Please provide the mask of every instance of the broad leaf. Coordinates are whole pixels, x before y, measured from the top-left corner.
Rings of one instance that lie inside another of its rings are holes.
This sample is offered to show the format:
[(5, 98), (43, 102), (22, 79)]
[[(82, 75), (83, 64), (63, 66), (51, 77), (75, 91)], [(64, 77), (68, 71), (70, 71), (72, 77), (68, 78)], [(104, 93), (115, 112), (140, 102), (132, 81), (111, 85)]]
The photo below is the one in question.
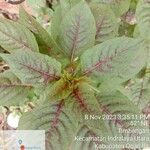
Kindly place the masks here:
[(138, 73), (142, 68), (145, 64), (146, 56), (147, 54), (145, 53), (143, 48), (141, 47), (143, 43), (143, 40), (124, 37), (119, 37), (121, 38), (116, 38), (102, 43), (102, 44), (97, 45), (92, 48), (88, 50), (83, 54), (81, 58), (81, 62), (83, 70), (83, 74), (86, 75), (95, 75), (99, 77), (100, 78), (101, 77), (105, 79), (112, 78), (116, 78), (122, 81), (128, 79)]
[(102, 4), (95, 4), (95, 3), (90, 5), (91, 10), (95, 18), (96, 24), (96, 34), (95, 39), (96, 37), (96, 43), (99, 43), (111, 38), (112, 38), (118, 34), (117, 31), (118, 33), (118, 26), (117, 19), (114, 14), (110, 7), (108, 5)]
[(94, 138), (94, 137), (99, 136), (103, 137), (106, 136), (106, 130), (103, 130), (102, 126), (100, 126), (101, 130), (96, 130), (95, 128), (89, 127), (86, 125), (80, 124), (78, 120), (79, 116), (72, 113), (72, 110), (65, 105), (64, 100), (62, 100), (58, 102), (44, 104), (43, 106), (38, 107), (31, 112), (24, 114), (21, 119), (19, 125), (19, 129), (38, 130), (45, 129), (46, 131), (46, 150), (64, 150), (69, 149), (80, 150), (82, 147), (82, 150), (87, 150), (86, 148), (90, 149), (96, 144), (100, 145), (101, 143), (102, 142), (87, 141), (87, 143), (82, 141), (76, 141), (75, 138), (90, 137), (90, 136)]
[(138, 23), (138, 28), (139, 26), (140, 34), (145, 38), (149, 38), (150, 40), (150, 1), (148, 0), (139, 0), (138, 7), (137, 5), (136, 15)]
[(42, 106), (38, 107), (34, 110), (31, 112), (27, 113), (22, 117), (20, 122), (19, 125), (19, 129), (36, 130), (45, 129), (46, 131), (46, 150), (67, 150), (69, 147), (74, 138), (74, 132), (75, 134), (77, 129), (77, 125), (78, 125), (74, 115), (64, 106), (64, 102), (63, 100), (58, 103), (55, 103), (45, 104)]
[(18, 52), (11, 54), (1, 54), (2, 57), (8, 64), (13, 73), (17, 75), (24, 83), (27, 83), (36, 85), (41, 84), (41, 85), (44, 84), (46, 85), (48, 83), (59, 79), (61, 72), (61, 64), (54, 59), (46, 55), (32, 52), (23, 51), (18, 51)]
[(1, 17), (0, 22), (0, 45), (9, 52), (11, 53), (16, 51), (17, 50), (23, 50), (34, 51), (38, 52), (38, 46), (34, 36), (30, 31), (23, 26), (18, 23), (10, 21), (11, 20), (3, 19)]
[(32, 86), (28, 84), (25, 84), (21, 83), (21, 82), (15, 75), (8, 71), (7, 71), (4, 73), (0, 74), (0, 105), (3, 106), (7, 106), (18, 105), (22, 104), (29, 99), (27, 99), (28, 96), (32, 90)]
[(96, 33), (94, 17), (93, 16), (88, 5), (87, 6), (86, 2), (81, 2), (76, 5), (69, 11), (68, 12), (63, 20), (61, 25), (60, 38), (60, 42), (62, 49), (62, 50), (72, 61), (78, 56), (86, 49), (90, 47), (94, 44), (95, 40), (95, 33)]

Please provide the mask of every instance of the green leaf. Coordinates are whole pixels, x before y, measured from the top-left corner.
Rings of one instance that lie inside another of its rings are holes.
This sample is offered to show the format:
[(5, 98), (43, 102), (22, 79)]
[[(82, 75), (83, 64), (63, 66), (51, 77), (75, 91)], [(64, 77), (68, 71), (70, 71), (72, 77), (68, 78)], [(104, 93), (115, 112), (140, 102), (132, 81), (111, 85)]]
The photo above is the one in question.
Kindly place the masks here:
[(44, 84), (45, 85), (53, 81), (58, 80), (61, 74), (61, 64), (54, 59), (46, 55), (33, 52), (21, 51), (17, 51), (16, 53), (10, 54), (0, 54), (0, 55), (8, 64), (13, 73), (17, 75), (16, 76), (20, 78), (20, 80), (24, 82), (25, 83), (36, 85)]
[(63, 15), (65, 15), (66, 11), (67, 11), (80, 2), (84, 0), (60, 0), (60, 5), (62, 9), (63, 13), (62, 11)]
[[(46, 47), (43, 49), (46, 49), (44, 53), (49, 54), (51, 53), (52, 55), (53, 53), (56, 54), (55, 49), (56, 51), (59, 50), (59, 47), (51, 36), (37, 21), (24, 10), (24, 8), (20, 7), (20, 17), (19, 22), (21, 23), (32, 31), (35, 35), (37, 39), (40, 43), (40, 45), (44, 46), (43, 45)], [(43, 53), (43, 50), (42, 51)]]
[(32, 86), (28, 84), (25, 84), (21, 83), (21, 82), (14, 74), (9, 71), (7, 71), (1, 74), (0, 75), (0, 105), (3, 106), (7, 106), (18, 105), (22, 104), (27, 101), (27, 96), (28, 98), (29, 94), (32, 90)]
[(128, 79), (138, 73), (142, 68), (145, 64), (146, 59), (146, 55), (147, 55), (142, 47), (143, 43), (143, 40), (139, 39), (135, 39), (124, 37), (119, 37), (121, 38), (116, 38), (102, 43), (102, 44), (97, 45), (92, 48), (88, 50), (83, 54), (81, 58), (81, 62), (83, 70), (83, 75), (95, 75), (96, 77), (105, 79), (105, 80), (109, 78), (116, 78), (121, 81), (127, 80)]
[(72, 110), (65, 105), (64, 100), (62, 100), (58, 102), (48, 103), (38, 107), (31, 112), (29, 112), (23, 115), (19, 123), (19, 129), (24, 130), (39, 130), (44, 129), (46, 132), (46, 150), (65, 150), (69, 149), (80, 150), (82, 146), (82, 150), (88, 150), (85, 148), (90, 148), (91, 146), (87, 145), (90, 143), (90, 145), (92, 144), (92, 148), (95, 144), (99, 144), (102, 142), (99, 142), (87, 141), (87, 143), (82, 141), (76, 141), (75, 138), (79, 136), (79, 138), (92, 136), (93, 137), (100, 136), (104, 137), (105, 136), (107, 131), (103, 130), (102, 126), (100, 126), (101, 130), (96, 130), (95, 128), (89, 127), (86, 125), (80, 124), (78, 121), (78, 117), (80, 116), (76, 116), (73, 112), (72, 114)]
[(62, 21), (62, 16), (63, 18), (62, 13), (62, 9), (60, 5), (58, 5), (55, 9), (55, 11), (54, 11), (51, 23), (51, 26), (46, 30), (51, 33), (51, 34), (54, 39), (55, 40), (56, 40), (57, 42), (60, 31), (60, 25)]
[(119, 17), (125, 13), (129, 10), (131, 0), (113, 0), (110, 4), (110, 5), (112, 9), (116, 15), (117, 16)]
[(118, 26), (117, 19), (114, 14), (110, 7), (108, 5), (102, 4), (98, 4), (92, 3), (90, 6), (92, 12), (95, 18), (96, 24), (96, 43), (99, 43), (111, 38), (115, 37), (118, 33)]
[(72, 95), (75, 100), (75, 101), (72, 102), (78, 107), (77, 110), (81, 110), (79, 111), (83, 112), (81, 111), (85, 112), (83, 111), (88, 112), (99, 111), (99, 108), (98, 103), (95, 97), (94, 92), (91, 86), (88, 85), (88, 83), (80, 83), (76, 89), (75, 88)]
[(66, 104), (67, 108), (71, 109), (78, 117), (79, 121), (84, 124), (89, 126), (90, 127), (94, 127), (92, 128), (99, 129), (100, 127), (104, 127), (105, 128), (103, 123), (102, 120), (93, 120), (85, 119), (86, 116), (95, 115), (99, 115), (100, 117), (101, 113), (99, 108), (99, 104), (95, 96), (93, 89), (86, 83), (81, 83), (76, 87), (78, 88), (74, 89), (72, 93), (68, 99), (66, 99)]
[(139, 0), (139, 2), (137, 6), (136, 15), (138, 23), (139, 31), (140, 29), (140, 33), (146, 40), (146, 38), (150, 39), (150, 4), (149, 0)]
[[(104, 115), (102, 115), (106, 118), (103, 120), (107, 123), (106, 128), (107, 126), (109, 133), (110, 131), (112, 135), (122, 138), (127, 138), (131, 137), (136, 138), (137, 136), (137, 134), (140, 138), (149, 137), (149, 133), (144, 133), (140, 134), (140, 129), (142, 129), (146, 131), (148, 130), (148, 126), (144, 125), (144, 121), (146, 122), (145, 118), (143, 117), (142, 119), (142, 114), (136, 105), (120, 92), (118, 91), (110, 95), (108, 95), (98, 96), (99, 103), (101, 107), (101, 110)], [(137, 145), (137, 141), (133, 141), (128, 141), (128, 143), (132, 144), (136, 149)], [(148, 142), (149, 141), (142, 141), (142, 144), (144, 144)], [(122, 141), (122, 144), (126, 145), (126, 141)], [(115, 143), (118, 142), (118, 145), (120, 141), (116, 139)], [(132, 131), (134, 130), (137, 130), (136, 134)], [(124, 132), (125, 131), (126, 131), (129, 130), (132, 132)], [(123, 131), (124, 133), (123, 133), (119, 131)]]
[(55, 103), (57, 102), (45, 104), (41, 106), (38, 107), (31, 112), (24, 114), (19, 123), (19, 129), (21, 129), (26, 130), (24, 129), (30, 130), (28, 129), (35, 130), (39, 130), (44, 129), (46, 132), (46, 150), (66, 150), (70, 147), (69, 146), (74, 139), (74, 135), (76, 132), (78, 125), (75, 117), (72, 113), (72, 112), (67, 109), (64, 105), (64, 101), (62, 99), (62, 101)]
[(141, 78), (135, 78), (130, 80), (129, 83), (128, 83), (123, 91), (124, 94), (128, 96), (131, 100), (132, 101), (133, 101), (136, 106), (140, 108), (141, 112), (150, 102), (150, 86), (149, 81), (150, 83), (150, 77), (143, 76), (145, 77)]
[(114, 12), (117, 17), (119, 17), (125, 13), (126, 12), (127, 12), (130, 6), (130, 4), (131, 0), (94, 0), (94, 2), (98, 2), (106, 4), (110, 6)]
[(67, 13), (65, 12), (67, 12), (75, 5), (81, 1), (82, 0), (60, 0), (60, 4), (55, 7), (55, 11), (54, 11), (51, 23), (51, 25), (48, 29), (48, 32), (50, 32), (52, 36), (55, 40), (58, 40), (58, 38), (60, 31), (61, 27), (60, 25), (62, 21), (66, 15)]
[(80, 2), (71, 9), (66, 15), (63, 20), (61, 25), (60, 42), (62, 49), (62, 50), (72, 61), (78, 56), (86, 49), (94, 45), (95, 39), (95, 33), (96, 33), (94, 17), (93, 16), (88, 5), (87, 6), (86, 2)]
[(16, 51), (17, 50), (25, 50), (38, 52), (38, 46), (34, 36), (30, 31), (20, 24), (15, 22), (9, 21), (11, 20), (3, 19), (1, 17), (0, 22), (0, 45), (9, 52), (11, 53)]
[(38, 14), (40, 9), (46, 7), (46, 2), (42, 0), (28, 0), (27, 3), (32, 9), (32, 10), (34, 13), (36, 17), (37, 15)]
[[(105, 130), (97, 130), (93, 128), (91, 128), (86, 125), (82, 125), (77, 131), (76, 135), (75, 136), (75, 140), (73, 140), (73, 141), (70, 147), (71, 147), (72, 150), (94, 150), (98, 149), (95, 147), (104, 147), (102, 146), (109, 143), (105, 140), (108, 136), (105, 132), (108, 132)], [(107, 148), (103, 148), (103, 150), (108, 150)], [(83, 138), (86, 141), (81, 140), (79, 140)]]

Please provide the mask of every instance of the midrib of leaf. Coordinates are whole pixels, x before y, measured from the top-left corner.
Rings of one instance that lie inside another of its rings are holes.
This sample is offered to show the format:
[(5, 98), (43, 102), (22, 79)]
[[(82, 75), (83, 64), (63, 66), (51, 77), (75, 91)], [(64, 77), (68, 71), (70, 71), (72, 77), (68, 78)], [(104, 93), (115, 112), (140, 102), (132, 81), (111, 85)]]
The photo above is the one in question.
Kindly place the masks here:
[(59, 123), (59, 118), (63, 110), (64, 105), (65, 103), (64, 104), (64, 99), (63, 99), (57, 104), (57, 108), (55, 112), (55, 115), (51, 123), (50, 124), (51, 128), (49, 128), (49, 130), (47, 131), (49, 138), (51, 134), (51, 133), (55, 127), (56, 129), (57, 127), (57, 126)]
[(83, 108), (85, 110), (83, 111), (91, 112), (91, 111), (88, 107), (88, 106), (85, 101), (85, 100), (82, 96), (79, 90), (80, 89), (75, 89), (73, 92), (73, 96), (74, 96), (76, 101), (77, 101), (78, 104), (79, 102), (80, 108)]
[(26, 48), (31, 50), (32, 51), (33, 51), (31, 47), (29, 47), (26, 43), (21, 40), (20, 41), (13, 36), (11, 35), (13, 34), (8, 34), (5, 32), (1, 30), (0, 31), (8, 37), (10, 37), (14, 42), (18, 42), (19, 44), (20, 46), (20, 44), (24, 46), (22, 48), (26, 47)]
[[(87, 75), (91, 73), (95, 70), (97, 69), (98, 67), (100, 71), (103, 72), (104, 71), (103, 68), (99, 68), (101, 66), (109, 62), (110, 61), (112, 61), (115, 56), (109, 56), (111, 57), (106, 57), (102, 60), (100, 60), (94, 65), (90, 68), (85, 71), (84, 71), (83, 75)], [(109, 66), (110, 68), (112, 67), (110, 66)]]
[(57, 76), (54, 75), (56, 74), (50, 74), (47, 72), (42, 71), (44, 70), (38, 70), (38, 69), (33, 67), (30, 65), (19, 63), (21, 65), (29, 69), (30, 70), (32, 70), (39, 73), (44, 79), (46, 84), (48, 82), (50, 81), (57, 80), (60, 78)]
[(76, 48), (78, 38), (80, 26), (81, 16), (78, 15), (75, 27), (74, 31), (75, 29), (75, 33), (72, 31), (74, 35), (73, 40), (72, 38), (72, 42), (71, 55), (71, 61), (73, 61), (74, 55)]
[(59, 118), (63, 108), (64, 104), (64, 100), (61, 100), (59, 104), (58, 103), (57, 108), (54, 119), (53, 119), (51, 127), (54, 128), (58, 125), (59, 121)]
[[(102, 72), (106, 71), (104, 69), (103, 71), (102, 65), (106, 64), (114, 60), (115, 57), (120, 55), (124, 52), (131, 48), (132, 48), (143, 42), (143, 40), (141, 40), (141, 42), (140, 40), (138, 44), (137, 42), (137, 45), (133, 45), (133, 46), (126, 48), (128, 49), (123, 49), (118, 52), (116, 51), (119, 49), (116, 48), (114, 53), (115, 54), (108, 57), (103, 58), (105, 59), (100, 60), (93, 65), (92, 64), (91, 68), (88, 69), (83, 72), (83, 75), (88, 75), (94, 71), (94, 70), (99, 69), (101, 73)], [(109, 64), (106, 66), (110, 69), (112, 69), (112, 66)]]

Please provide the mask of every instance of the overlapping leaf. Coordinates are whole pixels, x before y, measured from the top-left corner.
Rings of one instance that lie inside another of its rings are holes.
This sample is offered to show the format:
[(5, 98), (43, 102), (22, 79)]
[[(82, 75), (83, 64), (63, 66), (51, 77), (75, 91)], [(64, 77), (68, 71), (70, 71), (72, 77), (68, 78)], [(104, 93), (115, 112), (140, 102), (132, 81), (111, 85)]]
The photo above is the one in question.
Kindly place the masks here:
[(38, 52), (38, 46), (34, 36), (30, 31), (21, 25), (15, 22), (10, 21), (6, 19), (2, 19), (1, 17), (0, 22), (0, 45), (9, 52), (15, 52), (17, 50), (23, 50), (34, 51)]
[(10, 54), (1, 54), (2, 57), (8, 64), (13, 73), (17, 75), (24, 83), (35, 84), (33, 85), (45, 84), (45, 85), (50, 82), (59, 79), (61, 72), (61, 64), (54, 59), (46, 55), (33, 52), (21, 51), (17, 51), (16, 53)]
[(81, 62), (83, 70), (83, 74), (86, 75), (93, 75), (91, 74), (97, 75), (106, 79), (111, 78), (116, 78), (122, 80), (120, 81), (125, 80), (133, 76), (140, 71), (145, 64), (146, 56), (146, 54), (141, 46), (143, 43), (143, 41), (139, 39), (135, 39), (124, 37), (119, 37), (121, 38), (116, 38), (102, 43), (102, 44), (97, 45), (90, 49), (85, 52), (81, 57)]
[(60, 42), (62, 49), (62, 50), (71, 60), (75, 60), (73, 59), (78, 56), (86, 49), (90, 47), (94, 44), (95, 40), (95, 32), (96, 34), (95, 23), (94, 18), (91, 12), (89, 6), (85, 3), (87, 2), (81, 2), (76, 5), (69, 11), (68, 12), (64, 18), (61, 25)]
[(31, 91), (32, 90), (32, 86), (30, 85), (21, 83), (21, 81), (12, 73), (8, 71), (7, 71), (4, 73), (0, 74), (0, 105), (3, 106), (9, 106), (23, 104), (26, 100), (27, 102), (27, 97)]
[(31, 16), (21, 7), (20, 10), (20, 17), (19, 22), (21, 23), (32, 31), (36, 36), (36, 37), (40, 44), (42, 44), (43, 47), (44, 45), (44, 49), (42, 49), (42, 54), (44, 50), (44, 53), (50, 54), (51, 53), (56, 53), (55, 50), (56, 52), (59, 48), (59, 47), (54, 40), (46, 30)]

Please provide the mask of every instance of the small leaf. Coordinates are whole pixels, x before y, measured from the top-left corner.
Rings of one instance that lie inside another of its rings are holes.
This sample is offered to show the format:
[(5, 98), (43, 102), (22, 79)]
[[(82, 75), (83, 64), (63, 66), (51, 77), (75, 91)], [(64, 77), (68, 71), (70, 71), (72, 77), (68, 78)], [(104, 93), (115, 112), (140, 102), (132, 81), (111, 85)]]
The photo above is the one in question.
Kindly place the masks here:
[(30, 85), (21, 83), (21, 82), (14, 74), (9, 71), (7, 71), (1, 74), (0, 75), (0, 105), (3, 106), (7, 106), (18, 105), (23, 104), (26, 100), (27, 102), (27, 97), (31, 91), (32, 90), (32, 86)]
[(61, 27), (60, 42), (62, 49), (62, 50), (71, 60), (75, 60), (73, 59), (78, 56), (86, 49), (92, 46), (94, 46), (93, 45), (95, 41), (95, 32), (96, 34), (95, 23), (94, 18), (90, 10), (90, 9), (86, 3), (87, 2), (80, 2), (71, 9), (66, 15), (62, 22)]
[(118, 26), (117, 19), (114, 14), (110, 7), (108, 5), (102, 4), (98, 4), (92, 3), (90, 6), (92, 12), (95, 18), (96, 24), (96, 43), (99, 43), (111, 38), (115, 37), (117, 35), (118, 31)]
[(121, 80), (122, 81), (126, 80), (138, 73), (142, 68), (145, 64), (146, 58), (146, 54), (143, 48), (142, 49), (143, 40), (139, 39), (135, 39), (124, 37), (119, 37), (121, 38), (116, 38), (102, 43), (102, 44), (97, 45), (92, 48), (88, 50), (82, 55), (81, 60), (84, 75), (95, 75), (104, 79), (112, 78), (116, 78)]
[(16, 53), (12, 54), (1, 54), (2, 57), (8, 64), (13, 73), (17, 76), (25, 83), (33, 84), (35, 85), (42, 84), (40, 85), (45, 84), (45, 85), (50, 82), (56, 80), (58, 80), (61, 73), (61, 64), (54, 59), (46, 55), (32, 52), (23, 51), (17, 51)]
[(31, 32), (20, 24), (15, 22), (9, 21), (11, 20), (3, 19), (1, 17), (0, 22), (0, 45), (9, 52), (11, 53), (16, 51), (17, 50), (25, 50), (38, 52), (38, 46), (34, 36)]

